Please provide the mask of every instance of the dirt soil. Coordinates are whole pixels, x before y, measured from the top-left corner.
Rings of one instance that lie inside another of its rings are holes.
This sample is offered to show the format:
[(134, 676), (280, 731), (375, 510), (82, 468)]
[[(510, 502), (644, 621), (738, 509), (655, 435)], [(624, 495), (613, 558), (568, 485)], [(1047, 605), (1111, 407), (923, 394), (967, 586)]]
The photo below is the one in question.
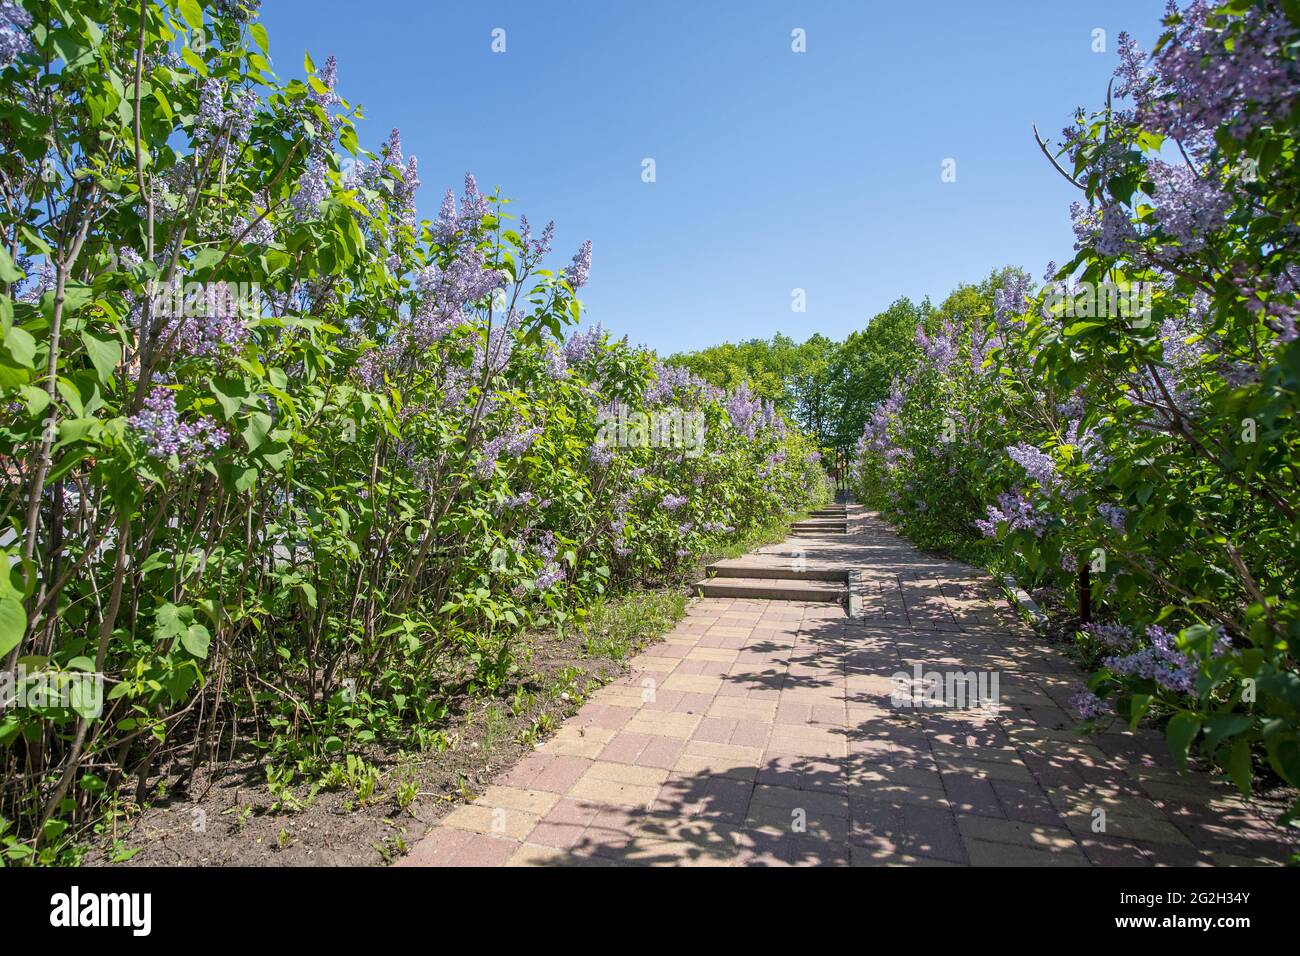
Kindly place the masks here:
[[(297, 810), (280, 809), (268, 788), (263, 754), (253, 749), (218, 763), (215, 773), (197, 772), (184, 791), (170, 789), (166, 774), (153, 786), (155, 795), (146, 807), (133, 809), (84, 856), (83, 865), (181, 866), (295, 866), (384, 865), (403, 855), (441, 817), (479, 794), (541, 740), (520, 740), (543, 715), (550, 715), (550, 733), (582, 703), (574, 693), (554, 693), (565, 685), (585, 694), (625, 672), (627, 662), (587, 655), (581, 633), (523, 635), (519, 649), (535, 693), (532, 708), (514, 715), (509, 697), (454, 700), (446, 732), (450, 743), (444, 750), (416, 753), (378, 745), (360, 754), (382, 774), (374, 796), (359, 804), (351, 787), (321, 791)], [(417, 782), (418, 793), (406, 809), (398, 805), (397, 786)], [(306, 781), (298, 780), (297, 794), (307, 797)], [(641, 647), (660, 639), (647, 637)]]

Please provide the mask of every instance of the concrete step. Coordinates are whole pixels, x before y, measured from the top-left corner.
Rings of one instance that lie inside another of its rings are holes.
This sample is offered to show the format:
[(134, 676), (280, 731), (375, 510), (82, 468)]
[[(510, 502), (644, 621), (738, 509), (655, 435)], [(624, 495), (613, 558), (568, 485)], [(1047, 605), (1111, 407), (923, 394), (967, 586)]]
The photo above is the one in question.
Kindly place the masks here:
[(842, 508), (838, 509), (830, 508), (820, 509), (810, 512), (810, 517), (831, 517), (846, 518), (847, 514), (846, 510)]
[(847, 597), (847, 586), (842, 583), (817, 580), (714, 577), (697, 582), (694, 586), (696, 593), (705, 597), (746, 598), (843, 604)]
[(826, 519), (812, 519), (794, 523), (791, 529), (792, 533), (798, 535), (827, 534), (842, 534), (847, 533), (847, 524), (844, 520)]
[(719, 561), (709, 566), (706, 570), (711, 578), (740, 578), (779, 579), (805, 581), (826, 581), (844, 584), (848, 581), (848, 572), (842, 569), (826, 568), (805, 568), (795, 571), (790, 560), (775, 562), (758, 563), (750, 559), (742, 558)]

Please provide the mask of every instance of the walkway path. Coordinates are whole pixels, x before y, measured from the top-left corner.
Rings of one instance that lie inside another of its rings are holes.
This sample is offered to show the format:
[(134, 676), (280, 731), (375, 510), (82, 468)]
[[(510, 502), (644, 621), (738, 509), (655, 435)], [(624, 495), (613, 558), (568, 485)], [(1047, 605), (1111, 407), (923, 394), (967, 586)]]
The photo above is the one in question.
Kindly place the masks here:
[[(818, 528), (742, 559), (758, 567), (806, 570), (854, 569), (855, 619), (835, 602), (702, 596), (665, 640), (634, 659), (627, 677), (598, 691), (559, 731), (473, 802), (452, 812), (401, 861), (407, 865), (758, 865), (805, 864), (911, 865), (1240, 865), (1278, 862), (1293, 852), (1268, 816), (1204, 773), (1176, 771), (1158, 731), (1124, 729), (1078, 738), (1066, 703), (1080, 676), (1065, 656), (1016, 622), (985, 576), (962, 564), (926, 556), (893, 534), (876, 516), (850, 505), (846, 534)], [(997, 674), (997, 704), (960, 710), (904, 709), (892, 705), (896, 672), (912, 672), (915, 664), (925, 671)]]

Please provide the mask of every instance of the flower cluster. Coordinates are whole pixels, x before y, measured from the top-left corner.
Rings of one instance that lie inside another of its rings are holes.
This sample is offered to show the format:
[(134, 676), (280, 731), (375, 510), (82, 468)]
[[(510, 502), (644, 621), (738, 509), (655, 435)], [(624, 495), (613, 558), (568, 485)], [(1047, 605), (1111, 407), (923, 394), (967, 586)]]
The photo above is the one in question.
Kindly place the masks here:
[(1086, 689), (1082, 687), (1070, 698), (1070, 704), (1083, 720), (1090, 720), (1113, 713), (1113, 707), (1109, 701), (1104, 700)]
[(156, 386), (147, 395), (139, 412), (129, 418), (128, 422), (135, 431), (150, 456), (159, 459), (167, 459), (174, 455), (179, 458), (182, 471), (200, 466), (206, 461), (206, 455), (225, 445), (228, 435), (211, 419), (203, 415), (194, 422), (183, 422), (176, 407), (176, 393), (170, 388)]
[(999, 525), (1005, 523), (1010, 531), (1028, 531), (1036, 536), (1042, 536), (1047, 524), (1048, 516), (1036, 509), (1033, 503), (1020, 492), (998, 494), (998, 506), (987, 505), (987, 518), (976, 520), (973, 524), (985, 537), (996, 537)]
[(13, 0), (0, 0), (0, 68), (5, 67), (19, 56), (32, 50), (32, 45), (27, 32), (32, 23), (30, 14)]
[(1195, 659), (1177, 648), (1174, 635), (1160, 627), (1154, 625), (1147, 628), (1146, 635), (1149, 646), (1127, 655), (1114, 655), (1104, 659), (1103, 664), (1117, 674), (1153, 679), (1164, 688), (1181, 693), (1191, 693), (1194, 689), (1198, 667)]
[(1177, 13), (1172, 35), (1146, 64), (1146, 56), (1128, 34), (1120, 34), (1117, 94), (1133, 99), (1138, 120), (1145, 128), (1197, 145), (1205, 145), (1216, 128), (1223, 126), (1242, 138), (1261, 126), (1287, 117), (1300, 97), (1300, 74), (1292, 50), (1299, 32), (1276, 1), (1251, 5), (1219, 27), (1212, 22), (1220, 4), (1195, 0), (1184, 10)]

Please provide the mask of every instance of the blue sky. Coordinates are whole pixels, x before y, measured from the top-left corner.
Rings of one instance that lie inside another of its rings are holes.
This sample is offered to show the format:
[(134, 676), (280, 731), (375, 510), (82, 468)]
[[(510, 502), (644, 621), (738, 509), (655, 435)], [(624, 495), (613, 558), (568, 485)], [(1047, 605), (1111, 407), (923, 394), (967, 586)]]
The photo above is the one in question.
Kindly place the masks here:
[[(961, 281), (975, 281), (1002, 264), (1022, 265), (1039, 276), (1048, 260), (1069, 258), (1072, 240), (1067, 209), (1077, 193), (1049, 166), (1033, 144), (1030, 123), (1054, 138), (1080, 105), (1091, 110), (1103, 101), (1120, 30), (1129, 30), (1147, 49), (1158, 32), (1164, 0), (939, 0), (886, 3), (863, 0), (670, 2), (474, 2), (470, 0), (273, 0), (262, 7), (274, 62), (283, 77), (301, 76), (304, 50), (319, 63), (336, 54), (342, 95), (365, 106), (362, 140), (376, 149), (393, 126), (401, 128), (405, 151), (420, 158), (420, 214), (433, 217), (442, 192), (472, 170), (486, 191), (497, 185), (534, 224), (557, 221), (556, 264), (563, 264), (584, 238), (594, 243), (592, 277), (582, 296), (590, 319), (662, 353), (782, 332), (800, 340), (817, 331), (840, 339), (900, 296), (940, 298)], [(791, 30), (805, 30), (807, 53), (791, 52)], [(505, 30), (505, 53), (491, 52), (493, 29)], [(956, 182), (941, 182), (941, 164), (956, 160)], [(1106, 30), (1106, 53), (1091, 51), (1096, 28)], [(655, 160), (656, 182), (641, 181), (645, 158)], [(792, 311), (792, 291), (806, 292), (806, 312)]]

